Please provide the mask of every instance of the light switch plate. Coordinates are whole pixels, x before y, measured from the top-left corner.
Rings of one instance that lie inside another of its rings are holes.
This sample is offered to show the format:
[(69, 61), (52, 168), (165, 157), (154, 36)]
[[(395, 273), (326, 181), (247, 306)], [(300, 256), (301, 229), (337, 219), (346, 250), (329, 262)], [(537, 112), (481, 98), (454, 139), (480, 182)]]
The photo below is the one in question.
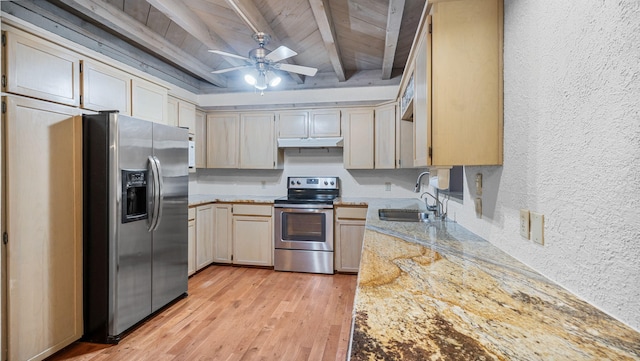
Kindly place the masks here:
[(475, 178), (476, 188), (476, 196), (481, 196), (482, 194), (482, 173), (477, 173)]
[(531, 221), (531, 240), (537, 244), (544, 245), (544, 216), (541, 214), (532, 212), (530, 213)]
[(520, 228), (519, 226), (521, 236), (527, 239), (530, 239), (530, 215), (529, 210), (525, 209), (520, 209)]
[(475, 198), (475, 207), (476, 217), (478, 218), (482, 218), (482, 200), (480, 197), (476, 197), (478, 198)]

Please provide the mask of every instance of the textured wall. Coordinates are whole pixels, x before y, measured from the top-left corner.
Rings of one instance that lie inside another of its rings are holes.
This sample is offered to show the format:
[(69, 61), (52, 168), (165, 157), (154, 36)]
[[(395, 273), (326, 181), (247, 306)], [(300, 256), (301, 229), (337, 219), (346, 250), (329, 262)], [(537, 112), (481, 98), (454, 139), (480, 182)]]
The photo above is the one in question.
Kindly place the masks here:
[[(563, 1), (547, 0), (505, 0), (504, 83), (504, 167), (466, 167), (465, 205), (451, 204), (449, 215), (468, 228), (598, 307), (640, 331), (640, 2), (636, 0)], [(539, 246), (519, 236), (519, 208), (543, 213), (545, 217), (545, 246)], [(473, 210), (474, 176), (479, 172), (484, 174), (483, 218), (477, 219)]]

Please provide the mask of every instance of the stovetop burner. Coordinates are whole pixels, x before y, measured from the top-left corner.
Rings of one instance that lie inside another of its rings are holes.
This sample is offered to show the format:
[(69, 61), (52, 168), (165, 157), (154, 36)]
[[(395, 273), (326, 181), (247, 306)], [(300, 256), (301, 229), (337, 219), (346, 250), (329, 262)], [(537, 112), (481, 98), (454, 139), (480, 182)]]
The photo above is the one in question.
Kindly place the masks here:
[(340, 192), (339, 185), (339, 177), (288, 177), (288, 189), (287, 196), (274, 200), (274, 204), (332, 204), (334, 199), (339, 196)]

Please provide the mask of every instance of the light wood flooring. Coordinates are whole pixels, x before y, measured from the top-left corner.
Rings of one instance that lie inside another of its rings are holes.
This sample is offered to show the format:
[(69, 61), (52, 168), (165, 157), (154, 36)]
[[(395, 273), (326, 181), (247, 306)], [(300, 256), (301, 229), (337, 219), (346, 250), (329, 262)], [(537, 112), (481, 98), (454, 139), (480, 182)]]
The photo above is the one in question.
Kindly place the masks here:
[(346, 360), (356, 280), (356, 275), (326, 275), (280, 272), (267, 269), (247, 268), (214, 265), (206, 268), (189, 279), (189, 296), (177, 302), (147, 321), (128, 335), (117, 345), (106, 345), (78, 342), (52, 356), (50, 360), (221, 360)]

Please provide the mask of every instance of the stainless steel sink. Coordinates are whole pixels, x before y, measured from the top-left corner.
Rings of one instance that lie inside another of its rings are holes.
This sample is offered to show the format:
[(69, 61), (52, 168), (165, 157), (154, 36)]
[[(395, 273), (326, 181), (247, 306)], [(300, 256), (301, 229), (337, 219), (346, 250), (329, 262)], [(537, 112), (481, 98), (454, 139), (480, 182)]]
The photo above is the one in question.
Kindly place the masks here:
[(380, 220), (390, 221), (411, 222), (423, 222), (427, 221), (428, 217), (428, 212), (415, 209), (379, 209), (378, 213)]

